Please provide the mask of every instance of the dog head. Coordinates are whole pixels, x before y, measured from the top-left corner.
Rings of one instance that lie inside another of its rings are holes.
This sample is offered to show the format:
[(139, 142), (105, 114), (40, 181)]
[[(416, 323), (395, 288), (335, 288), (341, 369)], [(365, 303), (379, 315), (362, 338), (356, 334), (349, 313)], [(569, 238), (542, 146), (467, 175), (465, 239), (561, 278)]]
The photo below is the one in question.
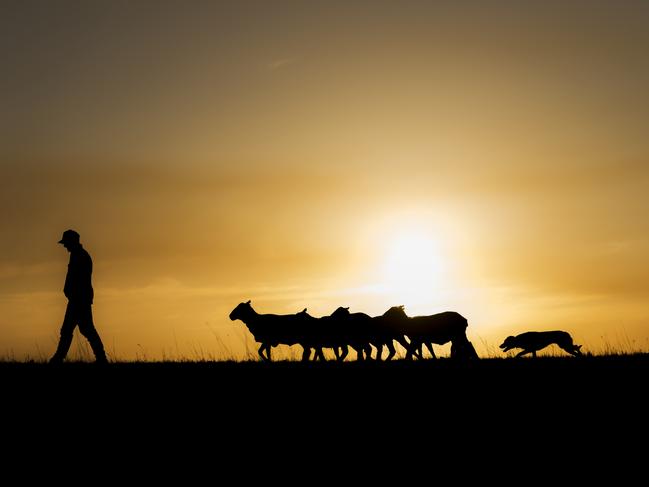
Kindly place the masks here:
[(507, 352), (512, 349), (519, 347), (516, 343), (516, 338), (513, 336), (508, 336), (500, 346), (503, 352)]

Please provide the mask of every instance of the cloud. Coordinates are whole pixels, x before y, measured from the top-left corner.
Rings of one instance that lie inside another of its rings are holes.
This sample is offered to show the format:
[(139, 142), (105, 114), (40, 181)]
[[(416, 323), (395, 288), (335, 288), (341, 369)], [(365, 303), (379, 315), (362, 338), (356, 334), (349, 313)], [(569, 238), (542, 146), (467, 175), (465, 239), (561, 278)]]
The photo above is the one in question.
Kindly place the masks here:
[(285, 68), (298, 62), (297, 58), (279, 58), (281, 59), (276, 59), (267, 64), (267, 66), (270, 71), (274, 71)]

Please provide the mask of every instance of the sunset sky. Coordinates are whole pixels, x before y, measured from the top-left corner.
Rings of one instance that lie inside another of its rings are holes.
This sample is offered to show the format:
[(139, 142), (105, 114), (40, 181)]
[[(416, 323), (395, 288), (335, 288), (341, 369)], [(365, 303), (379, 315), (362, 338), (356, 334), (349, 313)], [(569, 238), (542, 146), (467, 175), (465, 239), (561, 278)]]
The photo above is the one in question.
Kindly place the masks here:
[[(69, 255), (57, 242), (66, 228), (76, 229), (94, 260), (95, 321), (111, 358), (123, 360), (173, 358), (244, 358), (257, 348), (241, 321), (231, 322), (227, 315), (239, 302), (249, 300), (260, 313), (293, 313), (306, 307), (313, 316), (327, 315), (341, 305), (376, 316), (401, 303), (411, 315), (456, 310), (469, 320), (468, 336), (481, 354), (500, 355), (497, 346), (505, 336), (531, 330), (564, 329), (591, 352), (622, 347), (649, 350), (649, 1), (378, 1), (118, 1), (60, 1), (4, 1), (0, 12), (0, 357), (45, 359), (54, 351), (66, 304), (62, 291)], [(76, 339), (69, 357), (76, 358), (86, 342)], [(300, 356), (296, 347), (279, 352), (287, 357)]]

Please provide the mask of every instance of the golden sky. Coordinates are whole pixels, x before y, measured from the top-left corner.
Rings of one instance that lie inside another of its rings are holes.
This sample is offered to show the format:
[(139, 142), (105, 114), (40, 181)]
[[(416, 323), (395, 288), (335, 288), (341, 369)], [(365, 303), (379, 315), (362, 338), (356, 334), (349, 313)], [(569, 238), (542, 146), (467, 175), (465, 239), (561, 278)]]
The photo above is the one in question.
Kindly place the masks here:
[(339, 304), (375, 315), (401, 303), (411, 315), (456, 310), (469, 319), (468, 335), (482, 354), (493, 353), (504, 336), (529, 330), (566, 329), (587, 349), (649, 348), (649, 55), (649, 3), (637, 1), (476, 2), (371, 1), (345, 2), (136, 2), (5, 2), (0, 12), (0, 356), (47, 358), (54, 350), (66, 303), (62, 291), (69, 254), (56, 243), (64, 229), (75, 228), (94, 260), (95, 321), (113, 358), (244, 358), (254, 345), (244, 326), (226, 317), (235, 305), (250, 298), (259, 312), (290, 313), (306, 308), (315, 316), (330, 314)]

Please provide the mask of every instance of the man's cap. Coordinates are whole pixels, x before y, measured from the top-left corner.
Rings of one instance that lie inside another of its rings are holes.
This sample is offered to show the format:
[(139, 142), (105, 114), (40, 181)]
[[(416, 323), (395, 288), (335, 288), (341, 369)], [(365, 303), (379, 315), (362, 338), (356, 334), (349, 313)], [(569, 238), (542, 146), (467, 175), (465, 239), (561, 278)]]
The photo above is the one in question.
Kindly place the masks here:
[(78, 243), (80, 239), (80, 235), (75, 231), (71, 229), (67, 229), (69, 230), (64, 231), (61, 240), (57, 243), (61, 244), (68, 243)]

